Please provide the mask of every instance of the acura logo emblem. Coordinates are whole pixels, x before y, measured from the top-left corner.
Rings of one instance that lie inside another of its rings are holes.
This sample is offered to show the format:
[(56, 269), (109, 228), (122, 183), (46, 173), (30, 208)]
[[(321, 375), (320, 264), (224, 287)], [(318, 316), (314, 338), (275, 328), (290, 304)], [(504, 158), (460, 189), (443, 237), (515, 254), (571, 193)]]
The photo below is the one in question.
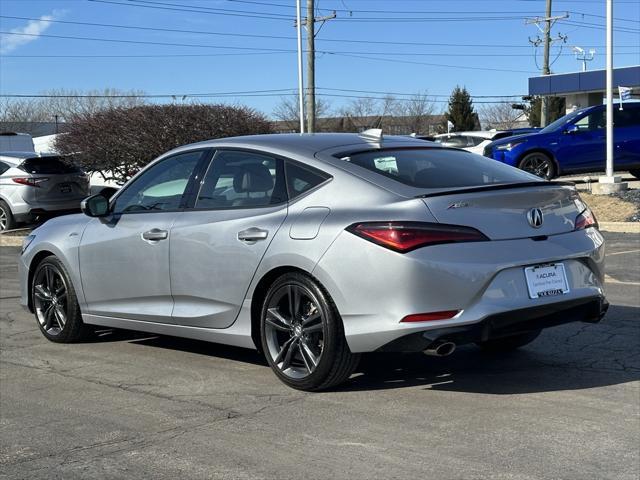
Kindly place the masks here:
[(541, 209), (537, 208), (531, 208), (527, 213), (527, 219), (532, 228), (540, 228), (543, 223), (543, 213)]

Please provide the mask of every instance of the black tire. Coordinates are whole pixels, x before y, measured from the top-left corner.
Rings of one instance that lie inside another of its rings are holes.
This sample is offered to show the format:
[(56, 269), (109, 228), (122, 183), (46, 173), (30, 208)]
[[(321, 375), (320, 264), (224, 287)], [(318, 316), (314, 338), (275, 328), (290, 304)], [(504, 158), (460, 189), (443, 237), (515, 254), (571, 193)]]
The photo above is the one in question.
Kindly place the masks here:
[[(41, 331), (48, 340), (58, 343), (71, 343), (79, 341), (90, 335), (94, 331), (83, 322), (75, 291), (69, 275), (63, 264), (54, 256), (48, 256), (41, 261), (36, 268), (33, 275), (31, 287), (32, 303), (36, 320)], [(60, 310), (65, 314), (61, 317)]]
[(287, 273), (276, 279), (267, 292), (261, 311), (260, 323), (262, 348), (268, 363), (278, 378), (292, 388), (308, 391), (324, 390), (335, 386), (347, 380), (359, 363), (360, 355), (351, 353), (345, 339), (342, 320), (336, 307), (329, 295), (315, 279), (302, 273)]
[(518, 168), (533, 174), (544, 179), (549, 180), (555, 177), (557, 173), (554, 161), (546, 154), (542, 152), (531, 152), (523, 157), (518, 164)]
[(632, 169), (634, 170), (629, 170), (629, 173), (636, 178), (640, 179), (640, 169)]
[(490, 340), (476, 343), (479, 347), (488, 352), (497, 353), (509, 352), (515, 350), (532, 342), (540, 335), (541, 330), (534, 331)]
[(4, 231), (9, 230), (16, 228), (17, 224), (9, 206), (2, 200), (0, 200), (0, 231)]

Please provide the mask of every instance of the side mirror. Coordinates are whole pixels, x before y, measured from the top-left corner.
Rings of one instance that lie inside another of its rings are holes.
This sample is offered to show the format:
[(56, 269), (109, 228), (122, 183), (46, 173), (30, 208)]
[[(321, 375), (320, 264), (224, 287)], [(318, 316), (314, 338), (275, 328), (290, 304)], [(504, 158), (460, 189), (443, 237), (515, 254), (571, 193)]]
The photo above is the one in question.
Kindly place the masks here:
[(572, 124), (567, 127), (564, 132), (566, 134), (574, 134), (578, 132), (579, 132), (579, 127), (574, 124)]
[(101, 194), (97, 194), (89, 197), (83, 200), (80, 206), (82, 212), (86, 215), (90, 217), (101, 217), (107, 215), (109, 211), (109, 203), (106, 197)]

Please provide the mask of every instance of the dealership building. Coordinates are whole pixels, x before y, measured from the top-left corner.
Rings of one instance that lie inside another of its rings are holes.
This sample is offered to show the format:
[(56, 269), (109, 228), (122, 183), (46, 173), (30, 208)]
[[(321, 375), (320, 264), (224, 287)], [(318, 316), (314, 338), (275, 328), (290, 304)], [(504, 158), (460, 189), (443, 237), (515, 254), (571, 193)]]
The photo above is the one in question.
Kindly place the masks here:
[[(606, 87), (606, 70), (596, 70), (562, 74), (554, 74), (529, 78), (529, 96), (556, 96), (565, 98), (567, 113), (577, 108), (598, 105), (604, 102)], [(632, 100), (640, 100), (640, 65), (613, 69), (614, 102), (618, 101), (618, 87), (627, 87), (632, 89)]]

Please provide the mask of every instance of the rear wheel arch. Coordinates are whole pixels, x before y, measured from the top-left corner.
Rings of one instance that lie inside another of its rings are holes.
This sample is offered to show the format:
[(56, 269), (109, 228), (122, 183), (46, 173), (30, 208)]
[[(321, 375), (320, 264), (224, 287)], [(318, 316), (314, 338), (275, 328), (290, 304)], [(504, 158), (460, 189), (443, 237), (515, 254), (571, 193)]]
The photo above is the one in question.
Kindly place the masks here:
[(279, 277), (287, 273), (301, 273), (310, 276), (310, 273), (298, 267), (290, 265), (277, 267), (264, 274), (257, 284), (253, 292), (251, 302), (251, 338), (258, 351), (262, 351), (260, 331), (261, 325), (261, 310), (268, 291), (270, 287), (275, 281)]

